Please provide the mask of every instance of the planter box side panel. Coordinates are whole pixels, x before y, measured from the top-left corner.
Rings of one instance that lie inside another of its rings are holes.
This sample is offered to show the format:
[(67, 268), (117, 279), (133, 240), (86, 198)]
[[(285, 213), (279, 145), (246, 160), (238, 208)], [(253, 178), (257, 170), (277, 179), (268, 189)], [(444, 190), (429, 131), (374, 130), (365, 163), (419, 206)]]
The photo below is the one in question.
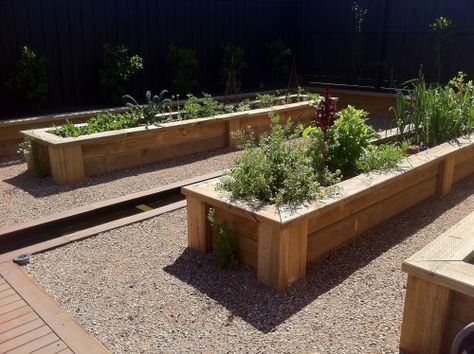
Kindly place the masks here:
[(459, 154), (456, 160), (456, 164), (454, 170), (453, 183), (455, 183), (470, 175), (474, 172), (474, 145), (463, 151), (463, 155)]
[[(346, 210), (346, 205), (342, 202), (339, 207), (335, 207), (342, 212), (337, 213), (345, 218), (340, 218), (329, 224), (325, 220), (324, 214), (314, 216), (309, 222), (313, 226), (309, 229), (308, 244), (308, 262), (313, 261), (353, 240), (357, 236), (408, 208), (413, 206), (435, 194), (438, 189), (438, 175), (432, 175), (433, 165), (428, 165), (416, 170), (416, 176), (423, 176), (419, 178), (412, 175), (413, 181), (422, 180), (414, 185), (404, 185), (406, 188), (390, 196), (383, 196), (383, 189), (389, 190), (384, 185), (373, 189), (366, 195), (368, 199), (378, 200), (378, 202), (369, 205), (365, 208), (355, 212), (350, 207)], [(407, 178), (403, 174), (392, 181), (394, 183)], [(325, 225), (324, 228), (314, 231), (317, 225)], [(332, 218), (336, 220), (335, 213), (332, 213)], [(439, 168), (439, 163), (433, 167)]]
[(468, 324), (474, 321), (474, 298), (454, 291), (452, 291), (450, 311), (446, 321), (443, 348), (444, 348), (443, 353), (449, 353), (455, 337), (460, 330)]
[(375, 95), (368, 93), (367, 94), (344, 92), (334, 91), (334, 94), (339, 98), (338, 107), (340, 109), (346, 108), (349, 104), (357, 108), (367, 111), (371, 117), (381, 118), (390, 120), (394, 118), (393, 112), (388, 109), (396, 106), (396, 99), (395, 95)]
[(208, 124), (200, 124), (195, 126), (172, 129), (155, 129), (146, 134), (132, 135), (128, 137), (117, 137), (115, 141), (101, 142), (89, 142), (83, 145), (85, 171), (86, 177), (102, 173), (161, 161), (193, 154), (194, 153), (210, 151), (225, 147), (227, 143), (225, 135), (225, 122), (205, 122)]
[[(239, 261), (252, 267), (257, 268), (258, 260), (258, 247), (257, 240), (258, 226), (257, 222), (225, 211), (225, 210), (219, 208), (215, 208), (215, 219), (217, 223), (221, 224), (225, 221), (227, 223), (236, 243)], [(215, 250), (215, 241), (213, 238), (212, 247)]]

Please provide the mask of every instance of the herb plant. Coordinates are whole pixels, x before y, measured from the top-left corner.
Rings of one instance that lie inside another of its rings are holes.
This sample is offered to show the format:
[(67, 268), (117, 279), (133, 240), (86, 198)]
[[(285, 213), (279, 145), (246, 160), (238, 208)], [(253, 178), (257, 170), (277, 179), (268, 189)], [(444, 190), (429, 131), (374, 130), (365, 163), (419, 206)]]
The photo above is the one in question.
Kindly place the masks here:
[(256, 97), (257, 102), (257, 106), (260, 108), (268, 108), (273, 106), (276, 104), (276, 100), (277, 100), (276, 96), (271, 94), (257, 94)]
[(259, 140), (259, 147), (251, 138), (241, 144), (245, 149), (243, 154), (239, 157), (227, 176), (223, 178), (218, 188), (230, 192), (233, 197), (245, 200), (255, 200), (278, 204), (298, 204), (316, 198), (320, 190), (318, 179), (312, 165), (312, 160), (308, 153), (308, 141), (304, 139), (287, 139), (291, 134), (291, 121), (284, 125), (280, 124), (278, 115), (271, 114), (271, 131), (267, 134), (263, 134)]
[(126, 93), (128, 86), (132, 79), (143, 67), (143, 61), (141, 57), (137, 55), (130, 56), (127, 47), (120, 45), (113, 45), (105, 44), (103, 47), (103, 60), (102, 67), (100, 71), (100, 82), (102, 93), (109, 98), (115, 103), (120, 103), (120, 98)]
[(39, 105), (47, 99), (49, 89), (48, 82), (48, 76), (47, 63), (45, 59), (37, 55), (33, 50), (26, 46), (21, 47), (21, 55), (18, 61), (17, 61), (15, 70), (6, 84), (10, 91), (19, 98), (26, 102), (33, 108), (38, 108)]
[(366, 173), (372, 171), (382, 171), (397, 168), (399, 164), (407, 155), (408, 144), (406, 142), (399, 145), (394, 144), (370, 145), (364, 149), (360, 157), (356, 162), (357, 170)]
[(200, 118), (226, 113), (233, 111), (233, 108), (230, 106), (228, 107), (224, 104), (214, 99), (209, 94), (203, 93), (203, 97), (199, 98), (191, 94), (188, 94), (188, 98), (184, 104), (183, 109), (183, 119), (189, 119)]

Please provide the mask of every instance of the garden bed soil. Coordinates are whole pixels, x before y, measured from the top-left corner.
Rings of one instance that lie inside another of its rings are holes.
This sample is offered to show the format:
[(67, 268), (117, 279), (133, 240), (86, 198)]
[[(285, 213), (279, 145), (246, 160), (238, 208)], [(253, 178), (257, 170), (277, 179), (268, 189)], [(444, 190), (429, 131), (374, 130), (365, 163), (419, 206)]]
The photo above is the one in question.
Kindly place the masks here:
[(398, 170), (379, 173), (363, 174), (337, 184), (339, 195), (329, 199), (294, 208), (238, 202), (215, 190), (218, 179), (183, 188), (182, 193), (186, 195), (188, 206), (188, 247), (202, 253), (207, 253), (213, 249), (211, 231), (207, 218), (209, 208), (215, 208), (216, 221), (221, 222), (226, 219), (235, 235), (241, 261), (257, 269), (257, 276), (264, 283), (278, 290), (283, 290), (292, 283), (305, 276), (306, 264), (318, 259), (350, 241), (365, 231), (410, 207), (436, 194), (447, 194), (455, 183), (474, 172), (474, 144), (470, 139), (461, 138), (450, 143), (446, 143), (409, 157)]

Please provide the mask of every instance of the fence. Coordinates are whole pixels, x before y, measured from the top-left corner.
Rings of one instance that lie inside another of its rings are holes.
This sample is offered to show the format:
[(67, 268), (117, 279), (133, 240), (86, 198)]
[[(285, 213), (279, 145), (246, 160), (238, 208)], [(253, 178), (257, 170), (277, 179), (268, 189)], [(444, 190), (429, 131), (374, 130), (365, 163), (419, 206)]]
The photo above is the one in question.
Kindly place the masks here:
[(474, 76), (474, 52), (471, 47), (474, 42), (474, 0), (357, 0), (361, 7), (367, 9), (359, 32), (355, 30), (353, 0), (102, 0), (0, 0), (0, 116), (15, 113), (21, 108), (3, 86), (17, 59), (20, 45), (27, 44), (48, 60), (50, 87), (49, 107), (54, 109), (96, 105), (104, 101), (99, 94), (98, 76), (104, 43), (123, 44), (144, 58), (144, 69), (138, 76), (130, 92), (141, 97), (146, 89), (156, 91), (170, 87), (171, 78), (167, 58), (168, 45), (174, 41), (180, 46), (196, 49), (199, 58), (198, 75), (200, 89), (216, 93), (223, 91), (219, 78), (224, 44), (232, 42), (244, 49), (247, 66), (243, 80), (243, 88), (258, 89), (264, 84), (267, 68), (265, 44), (278, 39), (283, 41), (296, 53), (299, 73), (308, 81), (331, 82), (360, 85), (375, 88), (397, 85), (416, 76), (421, 64), (429, 80), (437, 80), (436, 53), (436, 36), (429, 27), (436, 17), (443, 16), (451, 18), (455, 26), (453, 36), (447, 39), (443, 51), (442, 81), (446, 81), (460, 69)]

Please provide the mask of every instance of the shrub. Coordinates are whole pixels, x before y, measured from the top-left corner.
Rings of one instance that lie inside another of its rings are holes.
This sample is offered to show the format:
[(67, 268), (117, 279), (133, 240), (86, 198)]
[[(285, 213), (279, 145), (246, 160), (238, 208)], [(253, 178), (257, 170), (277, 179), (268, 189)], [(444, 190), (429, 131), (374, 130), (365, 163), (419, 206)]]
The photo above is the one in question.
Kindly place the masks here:
[(312, 159), (308, 156), (308, 139), (287, 139), (291, 134), (291, 121), (284, 125), (280, 124), (278, 115), (271, 115), (271, 129), (270, 133), (262, 135), (259, 140), (259, 148), (251, 138), (242, 144), (245, 149), (243, 154), (237, 159), (227, 176), (223, 178), (218, 188), (230, 192), (233, 197), (246, 200), (256, 200), (278, 204), (298, 204), (316, 198), (320, 190), (317, 177), (312, 165)]
[(45, 59), (39, 56), (27, 46), (23, 46), (21, 49), (21, 55), (18, 61), (17, 61), (15, 70), (6, 84), (10, 91), (15, 95), (29, 104), (33, 108), (38, 108), (39, 105), (47, 99), (49, 89), (48, 82), (48, 76), (47, 63)]
[(168, 61), (170, 64), (173, 75), (173, 79), (172, 83), (173, 87), (177, 92), (179, 94), (186, 94), (189, 92), (194, 92), (197, 86), (196, 73), (198, 62), (196, 51), (188, 48), (179, 48), (175, 43), (171, 43), (168, 48)]
[(102, 93), (112, 99), (113, 103), (120, 103), (120, 99), (126, 92), (129, 84), (133, 77), (139, 70), (143, 69), (143, 61), (141, 57), (137, 55), (130, 56), (126, 47), (122, 45), (117, 45), (113, 46), (108, 44), (104, 44), (103, 49), (104, 50), (102, 67), (100, 71), (100, 82)]
[(229, 43), (223, 47), (224, 52), (222, 61), (221, 76), (221, 81), (225, 86), (225, 94), (235, 94), (239, 92), (241, 87), (242, 74), (245, 69), (247, 65), (244, 60), (244, 51), (239, 47), (231, 43)]
[(192, 119), (196, 118), (207, 117), (224, 113), (228, 112), (233, 110), (232, 106), (228, 107), (224, 104), (214, 99), (209, 94), (203, 93), (203, 97), (199, 98), (191, 94), (186, 95), (188, 98), (184, 104), (183, 109), (183, 119)]
[(365, 149), (369, 146), (371, 140), (376, 137), (375, 131), (365, 123), (367, 115), (365, 111), (357, 109), (349, 105), (349, 106), (340, 112), (340, 118), (335, 121), (334, 125), (329, 128), (328, 133), (327, 142), (328, 146), (327, 165), (331, 172), (340, 171), (345, 178), (352, 176), (357, 172), (356, 162), (360, 157)]

